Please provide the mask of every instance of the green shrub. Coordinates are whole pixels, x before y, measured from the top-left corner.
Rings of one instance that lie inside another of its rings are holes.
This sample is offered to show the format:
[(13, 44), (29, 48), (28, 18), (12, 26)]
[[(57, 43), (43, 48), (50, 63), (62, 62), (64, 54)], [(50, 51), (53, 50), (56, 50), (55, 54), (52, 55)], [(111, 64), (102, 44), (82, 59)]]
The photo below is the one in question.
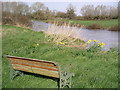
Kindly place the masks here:
[(92, 53), (96, 52), (101, 51), (101, 46), (99, 46), (96, 42), (94, 45), (90, 47), (87, 51), (90, 52), (94, 52)]

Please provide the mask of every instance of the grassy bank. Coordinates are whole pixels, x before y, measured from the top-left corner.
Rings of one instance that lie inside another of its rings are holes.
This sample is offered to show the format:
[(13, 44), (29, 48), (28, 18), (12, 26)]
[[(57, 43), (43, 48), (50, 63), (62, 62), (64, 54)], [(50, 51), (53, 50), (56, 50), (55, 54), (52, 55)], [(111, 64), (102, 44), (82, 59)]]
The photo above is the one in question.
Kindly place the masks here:
[[(19, 28), (21, 27), (10, 26), (4, 25), (3, 28), (2, 39), (3, 37), (2, 43), (2, 47), (3, 51), (2, 54), (7, 54), (15, 56), (38, 59), (49, 60), (59, 62), (62, 68), (62, 69), (69, 68), (69, 71), (75, 73), (75, 75), (72, 80), (73, 85), (71, 86), (74, 88), (117, 88), (118, 86), (118, 63), (117, 61), (118, 57), (118, 53), (114, 51), (94, 53), (89, 51), (83, 50), (81, 50), (77, 48), (64, 47), (63, 45), (56, 45), (52, 43), (48, 42), (49, 41), (45, 38), (45, 34), (42, 32), (35, 32), (29, 29)], [(10, 82), (9, 75), (9, 63), (7, 59), (6, 58), (2, 58), (2, 62), (3, 70), (2, 75), (3, 73), (3, 88), (57, 88), (57, 80), (56, 80), (49, 78), (38, 76), (31, 74), (27, 74), (23, 76), (24, 77), (19, 76), (14, 79), (14, 81)], [(71, 64), (71, 68), (67, 67), (70, 63)]]
[[(114, 26), (118, 25), (118, 20), (117, 19), (105, 20), (72, 20), (62, 19), (58, 19), (56, 20), (48, 20), (45, 22), (59, 21), (68, 22), (66, 23), (70, 22), (73, 26), (73, 23), (75, 25), (79, 24), (81, 26), (82, 25), (83, 26), (84, 24), (84, 27), (89, 28), (89, 26), (94, 25), (92, 24), (97, 24), (98, 25), (102, 27), (100, 28), (109, 29)], [(93, 26), (93, 28), (94, 28), (94, 27)], [(91, 29), (92, 29), (92, 28), (91, 27)], [(99, 28), (98, 27), (98, 29), (99, 29)]]

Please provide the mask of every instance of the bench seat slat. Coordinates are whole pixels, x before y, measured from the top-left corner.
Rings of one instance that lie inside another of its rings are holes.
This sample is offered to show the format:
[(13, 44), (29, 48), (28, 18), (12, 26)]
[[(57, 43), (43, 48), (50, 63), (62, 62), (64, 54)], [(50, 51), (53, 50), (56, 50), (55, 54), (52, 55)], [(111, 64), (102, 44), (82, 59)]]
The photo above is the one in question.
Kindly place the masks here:
[(50, 67), (38, 66), (34, 65), (30, 65), (26, 63), (27, 64), (17, 63), (13, 62), (12, 64), (22, 65), (27, 66), (39, 68), (45, 69), (53, 71), (58, 71), (58, 69), (56, 68)]
[(20, 57), (10, 56), (7, 57), (9, 58), (12, 65), (13, 69), (22, 71), (34, 73), (43, 75), (56, 78), (60, 78), (59, 75), (59, 69), (56, 63), (51, 61), (40, 60), (36, 59), (32, 59)]
[(11, 56), (7, 56), (8, 58), (15, 59), (23, 60), (32, 61), (41, 62), (54, 64), (54, 62), (50, 61), (41, 60), (28, 58), (19, 57)]
[(33, 61), (29, 61), (22, 59), (16, 59), (10, 58), (12, 64), (13, 63), (15, 62), (16, 63), (21, 63), (26, 64), (27, 63), (33, 65), (37, 65), (50, 67), (57, 67), (52, 63), (40, 62)]
[(18, 70), (29, 72), (43, 75), (52, 77), (59, 78), (59, 76), (58, 71), (52, 71), (45, 69), (44, 69), (33, 67), (23, 65), (13, 64), (12, 63), (13, 69)]

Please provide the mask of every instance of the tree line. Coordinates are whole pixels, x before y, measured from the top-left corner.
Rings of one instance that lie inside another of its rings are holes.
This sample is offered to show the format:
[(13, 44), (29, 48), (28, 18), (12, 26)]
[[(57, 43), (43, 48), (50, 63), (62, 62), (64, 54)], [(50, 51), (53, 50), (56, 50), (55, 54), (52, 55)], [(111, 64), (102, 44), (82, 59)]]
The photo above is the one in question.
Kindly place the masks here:
[(77, 16), (75, 13), (75, 8), (71, 5), (69, 5), (68, 9), (67, 7), (67, 12), (59, 12), (57, 13), (57, 17), (65, 18), (72, 19), (94, 19), (92, 20), (97, 19), (97, 20), (100, 19), (117, 19), (118, 17), (118, 7), (108, 6), (103, 5), (99, 5), (95, 7), (93, 6), (95, 5), (87, 5), (83, 6), (80, 10), (80, 14), (81, 12), (82, 16)]
[(2, 11), (3, 17), (8, 15), (8, 17), (11, 15), (19, 15), (26, 16), (33, 19), (44, 20), (57, 18), (74, 19), (78, 20), (81, 19), (117, 19), (118, 17), (118, 7), (108, 6), (103, 5), (99, 5), (95, 7), (94, 5), (87, 5), (83, 6), (80, 10), (80, 14), (81, 12), (82, 16), (77, 16), (75, 12), (76, 12), (75, 7), (71, 4), (66, 8), (66, 12), (61, 12), (54, 10), (49, 10), (49, 8), (44, 5), (44, 4), (40, 2), (36, 2), (34, 3), (30, 6), (27, 4), (23, 2), (2, 2)]
[(108, 6), (103, 5), (99, 5), (95, 7), (93, 6), (95, 5), (87, 5), (81, 8), (81, 12), (82, 16), (83, 16), (87, 19), (117, 19), (118, 17), (118, 7)]
[(30, 6), (24, 2), (2, 2), (2, 11), (3, 17), (6, 16), (8, 17), (16, 15), (20, 15), (29, 17), (29, 18), (42, 20), (51, 19), (54, 15), (54, 11), (49, 10), (48, 6), (47, 8), (43, 3), (38, 2), (34, 3)]
[(20, 2), (2, 2), (2, 24), (19, 25), (18, 26), (32, 27), (31, 26), (30, 16), (29, 18), (30, 15), (30, 8), (26, 3)]

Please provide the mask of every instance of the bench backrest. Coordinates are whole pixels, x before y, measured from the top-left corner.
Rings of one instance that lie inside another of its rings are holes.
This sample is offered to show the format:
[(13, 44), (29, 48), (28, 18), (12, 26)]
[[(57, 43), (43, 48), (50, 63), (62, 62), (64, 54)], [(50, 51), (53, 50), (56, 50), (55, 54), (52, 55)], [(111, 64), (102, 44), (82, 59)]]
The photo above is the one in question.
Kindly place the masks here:
[(11, 56), (7, 56), (9, 59), (13, 68), (13, 69), (23, 71), (32, 73), (39, 74), (51, 77), (58, 78), (60, 77), (59, 72), (59, 67), (57, 63), (50, 61), (41, 60), (35, 59), (26, 58), (20, 57)]

